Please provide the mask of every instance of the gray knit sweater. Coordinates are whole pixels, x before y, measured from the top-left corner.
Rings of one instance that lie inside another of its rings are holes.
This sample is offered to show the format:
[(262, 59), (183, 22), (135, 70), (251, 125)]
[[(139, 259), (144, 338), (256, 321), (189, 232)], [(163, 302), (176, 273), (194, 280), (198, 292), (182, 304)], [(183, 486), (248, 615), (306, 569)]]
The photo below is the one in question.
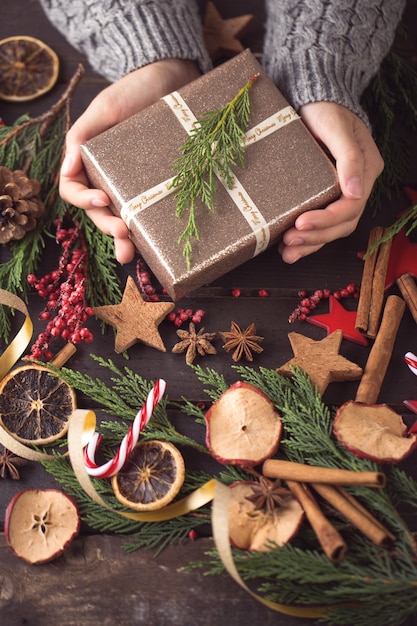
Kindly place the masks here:
[[(407, 0), (265, 0), (266, 18), (263, 57), (264, 68), (293, 106), (298, 109), (302, 104), (317, 101), (332, 101), (346, 106), (366, 120), (359, 102), (362, 94), (392, 44), (396, 28), (403, 12)], [(211, 62), (204, 45), (199, 7), (196, 0), (71, 0), (39, 0), (49, 19), (74, 47), (85, 54), (92, 67), (110, 81), (115, 81), (134, 69), (164, 58), (180, 58), (196, 60), (204, 73), (211, 68)], [(220, 11), (222, 2), (217, 2)]]

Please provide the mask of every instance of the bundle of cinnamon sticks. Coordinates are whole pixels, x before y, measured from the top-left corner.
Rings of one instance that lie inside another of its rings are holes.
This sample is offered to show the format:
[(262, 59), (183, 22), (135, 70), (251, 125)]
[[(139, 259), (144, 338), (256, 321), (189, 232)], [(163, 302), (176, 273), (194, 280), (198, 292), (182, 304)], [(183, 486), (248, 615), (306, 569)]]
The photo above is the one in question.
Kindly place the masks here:
[[(378, 226), (371, 229), (369, 237), (367, 251), (364, 263), (356, 319), (355, 328), (369, 338), (376, 338), (382, 314), (388, 267), (391, 252), (392, 240), (382, 241), (388, 229)], [(417, 286), (413, 277), (409, 274), (404, 274), (395, 280), (398, 287), (416, 323), (417, 323)], [(381, 241), (382, 243), (374, 245)]]
[(283, 460), (267, 459), (263, 465), (263, 475), (269, 478), (285, 480), (288, 487), (305, 511), (306, 516), (312, 527), (323, 550), (331, 561), (338, 562), (344, 557), (347, 549), (346, 543), (339, 532), (323, 513), (312, 491), (314, 491), (376, 545), (387, 547), (395, 541), (395, 536), (386, 528), (355, 498), (344, 488), (348, 486), (364, 486), (372, 488), (383, 488), (386, 483), (385, 475), (380, 472), (360, 472), (316, 466), (310, 466)]

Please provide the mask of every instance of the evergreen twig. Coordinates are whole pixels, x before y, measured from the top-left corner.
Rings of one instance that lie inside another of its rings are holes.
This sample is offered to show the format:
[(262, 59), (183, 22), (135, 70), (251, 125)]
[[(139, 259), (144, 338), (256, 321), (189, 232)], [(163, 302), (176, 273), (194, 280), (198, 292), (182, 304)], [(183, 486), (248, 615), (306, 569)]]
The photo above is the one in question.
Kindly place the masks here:
[(233, 167), (237, 165), (244, 166), (244, 147), (242, 142), (250, 114), (249, 90), (259, 75), (253, 75), (231, 101), (218, 110), (206, 112), (194, 127), (188, 139), (181, 150), (181, 155), (176, 161), (174, 167), (175, 175), (171, 186), (177, 189), (177, 203), (176, 214), (179, 218), (188, 209), (188, 222), (179, 239), (179, 243), (184, 242), (183, 252), (189, 269), (191, 264), (192, 238), (199, 239), (199, 231), (196, 221), (196, 201), (200, 199), (210, 211), (214, 211), (214, 197), (217, 175), (223, 178), (227, 187), (231, 187), (233, 179)]

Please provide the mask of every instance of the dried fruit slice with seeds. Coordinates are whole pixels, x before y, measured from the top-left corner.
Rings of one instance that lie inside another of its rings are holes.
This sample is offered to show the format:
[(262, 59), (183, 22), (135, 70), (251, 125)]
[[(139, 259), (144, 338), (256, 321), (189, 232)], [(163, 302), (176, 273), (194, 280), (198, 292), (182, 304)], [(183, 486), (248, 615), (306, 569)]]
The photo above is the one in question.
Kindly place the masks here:
[(45, 563), (59, 556), (79, 532), (80, 524), (80, 518), (76, 504), (69, 496), (55, 489), (26, 489), (16, 494), (9, 503), (5, 513), (4, 530), (6, 541), (16, 556), (30, 563)]
[(24, 443), (43, 445), (50, 443), (64, 435), (67, 431), (69, 418), (76, 407), (76, 400), (74, 391), (66, 382), (56, 377), (46, 368), (39, 366), (22, 366), (11, 371), (0, 383), (0, 423), (18, 440)]
[(130, 508), (141, 511), (147, 511), (161, 508), (171, 502), (179, 492), (183, 484), (185, 476), (185, 469), (183, 457), (177, 448), (169, 442), (152, 440), (142, 442), (136, 445), (122, 470), (112, 478), (112, 484), (116, 497), (121, 503)]
[(382, 463), (399, 463), (412, 453), (417, 447), (417, 434), (409, 434), (407, 427), (400, 415), (387, 405), (369, 405), (352, 401), (348, 401), (337, 410), (333, 424), (333, 433), (342, 445), (356, 456)]
[(259, 484), (251, 481), (240, 481), (230, 485), (231, 495), (228, 518), (229, 528), (229, 535), (232, 545), (240, 549), (267, 552), (276, 544), (280, 547), (290, 541), (297, 533), (304, 519), (304, 510), (290, 492), (282, 498), (281, 504), (271, 510), (265, 509), (257, 509), (252, 499)]
[(244, 382), (238, 381), (220, 396), (205, 415), (206, 425), (206, 444), (214, 458), (221, 463), (248, 466), (258, 465), (275, 453), (278, 447), (282, 430), (282, 423), (279, 415), (270, 399), (258, 388)]
[(55, 52), (48, 46), (38, 39), (28, 36), (13, 36), (0, 41), (0, 99), (16, 102), (30, 101), (48, 92), (56, 83), (59, 70), (59, 60)]

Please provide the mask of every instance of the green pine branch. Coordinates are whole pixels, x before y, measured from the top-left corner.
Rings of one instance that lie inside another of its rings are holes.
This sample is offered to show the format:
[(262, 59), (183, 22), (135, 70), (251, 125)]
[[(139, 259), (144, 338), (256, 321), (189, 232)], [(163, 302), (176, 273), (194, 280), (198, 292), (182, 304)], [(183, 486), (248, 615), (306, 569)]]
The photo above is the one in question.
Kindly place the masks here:
[(214, 195), (216, 187), (216, 179), (217, 173), (224, 179), (227, 187), (231, 187), (233, 179), (233, 166), (244, 166), (244, 151), (243, 140), (250, 116), (250, 107), (249, 90), (259, 75), (253, 75), (230, 102), (218, 110), (207, 112), (199, 119), (181, 150), (181, 156), (175, 161), (174, 168), (175, 175), (171, 186), (177, 189), (176, 195), (177, 203), (176, 214), (179, 218), (188, 209), (188, 222), (179, 239), (179, 243), (184, 242), (183, 251), (189, 269), (191, 264), (192, 244), (193, 238), (199, 240), (200, 233), (196, 221), (196, 203), (199, 199), (210, 211), (214, 211)]
[[(22, 116), (11, 126), (0, 126), (0, 163), (11, 170), (24, 170), (30, 178), (38, 180), (41, 185), (41, 197), (45, 206), (45, 210), (35, 229), (27, 233), (23, 239), (1, 246), (0, 287), (21, 297), (27, 302), (29, 287), (26, 279), (28, 274), (35, 274), (43, 258), (47, 239), (54, 238), (56, 220), (67, 218), (80, 224), (89, 252), (88, 283), (86, 288), (89, 305), (96, 306), (118, 302), (121, 297), (120, 282), (116, 272), (113, 243), (112, 239), (98, 230), (84, 212), (65, 202), (60, 198), (58, 191), (58, 175), (64, 151), (65, 135), (70, 123), (69, 116), (69, 105), (74, 91), (82, 74), (82, 68), (78, 68), (64, 93), (52, 107), (38, 117)], [(11, 312), (8, 307), (0, 306), (0, 337), (7, 342), (11, 331)]]

